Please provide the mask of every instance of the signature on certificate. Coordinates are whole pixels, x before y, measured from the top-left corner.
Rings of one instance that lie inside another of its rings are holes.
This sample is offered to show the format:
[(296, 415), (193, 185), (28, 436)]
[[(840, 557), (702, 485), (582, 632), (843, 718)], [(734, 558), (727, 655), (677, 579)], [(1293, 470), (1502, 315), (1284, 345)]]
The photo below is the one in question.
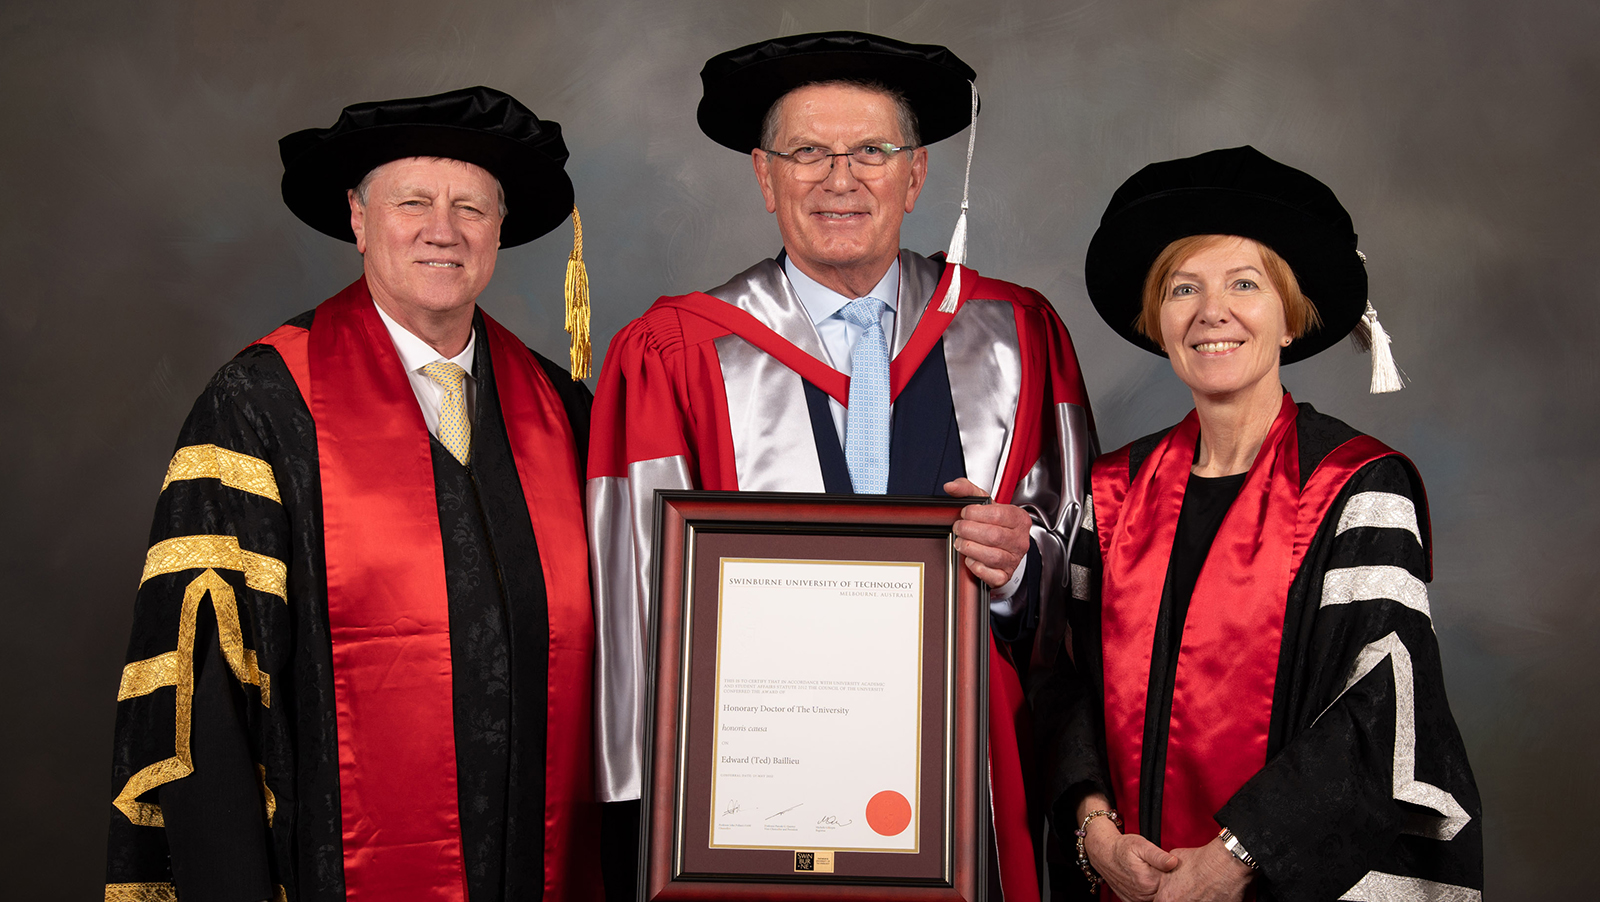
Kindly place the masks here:
[(771, 819), (787, 813), (794, 810), (799, 807), (802, 807), (804, 803), (799, 803), (794, 806), (787, 808), (768, 816), (768, 817), (763, 820), (771, 820)]
[(853, 820), (840, 820), (836, 815), (828, 815), (821, 818), (817, 821), (817, 825), (822, 826), (834, 826), (838, 827), (847, 826), (853, 824)]
[(738, 813), (741, 809), (739, 801), (734, 800), (722, 811), (722, 815), (726, 816)]

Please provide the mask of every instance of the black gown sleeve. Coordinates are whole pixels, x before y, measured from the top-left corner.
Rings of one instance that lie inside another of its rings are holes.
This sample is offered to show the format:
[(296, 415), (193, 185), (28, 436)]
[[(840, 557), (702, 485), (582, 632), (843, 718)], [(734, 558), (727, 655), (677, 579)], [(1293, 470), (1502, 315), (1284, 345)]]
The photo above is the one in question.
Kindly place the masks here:
[(1025, 569), (1012, 600), (1014, 610), (1008, 615), (991, 614), (991, 628), (997, 641), (1012, 646), (1013, 657), (1025, 671), (1030, 659), (1034, 636), (1040, 618), (1042, 558), (1037, 542), (1030, 537), (1029, 546), (1022, 565)]
[(1069, 571), (1068, 617), (1071, 655), (1057, 655), (1052, 669), (1030, 675), (1028, 694), (1033, 713), (1038, 762), (1045, 802), (1056, 831), (1066, 838), (1076, 826), (1074, 809), (1081, 797), (1096, 791), (1112, 797), (1104, 743), (1099, 613), (1101, 574), (1099, 549), (1092, 514), (1086, 515), (1072, 549)]
[(161, 787), (159, 795), (164, 815), (174, 881), (184, 898), (225, 902), (261, 902), (271, 896), (267, 857), (267, 833), (260, 789), (252, 775), (255, 770), (244, 726), (244, 695), (230, 673), (217, 640), (214, 616), (202, 609), (199, 619), (211, 621), (205, 652), (197, 662), (191, 740), (194, 773)]
[(1407, 465), (1391, 456), (1369, 464), (1353, 477), (1319, 530), (1290, 594), (1290, 606), (1302, 605), (1303, 640), (1286, 635), (1285, 655), (1292, 655), (1290, 739), (1217, 813), (1217, 821), (1231, 829), (1260, 864), (1258, 889), (1263, 899), (1306, 900), (1401, 898), (1467, 898), (1452, 888), (1482, 889), (1481, 804), (1462, 741), (1449, 708), (1425, 582), (1429, 574), (1425, 528), (1417, 525), (1425, 503)]
[(275, 651), (287, 645), (286, 572), (292, 542), (270, 450), (260, 436), (252, 402), (263, 366), (283, 369), (275, 350), (255, 345), (220, 370), (197, 401), (182, 430), (157, 504), (145, 569), (136, 597), (133, 630), (119, 694), (113, 762), (114, 788), (107, 862), (107, 885), (174, 885), (181, 898), (250, 902), (272, 898), (282, 878), (272, 872), (268, 832), (272, 806), (260, 760), (273, 676), (283, 661)]

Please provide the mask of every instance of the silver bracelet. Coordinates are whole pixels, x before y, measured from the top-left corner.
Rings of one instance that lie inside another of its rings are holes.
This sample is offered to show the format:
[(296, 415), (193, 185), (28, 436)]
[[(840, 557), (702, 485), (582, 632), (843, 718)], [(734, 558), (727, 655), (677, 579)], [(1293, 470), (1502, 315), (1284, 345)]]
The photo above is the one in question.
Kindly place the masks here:
[(1218, 834), (1218, 838), (1222, 839), (1225, 849), (1241, 862), (1254, 872), (1258, 867), (1257, 863), (1239, 840), (1228, 828), (1224, 827)]

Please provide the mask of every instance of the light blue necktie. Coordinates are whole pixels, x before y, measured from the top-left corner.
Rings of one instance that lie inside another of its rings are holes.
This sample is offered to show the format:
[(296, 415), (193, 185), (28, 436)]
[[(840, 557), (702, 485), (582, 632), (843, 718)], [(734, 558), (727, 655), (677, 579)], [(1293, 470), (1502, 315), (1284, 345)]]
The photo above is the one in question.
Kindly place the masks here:
[(868, 297), (852, 301), (839, 311), (840, 318), (865, 330), (856, 343), (851, 356), (851, 373), (845, 434), (845, 455), (854, 490), (860, 494), (882, 494), (886, 492), (889, 466), (890, 422), (889, 357), (881, 320), (884, 302)]

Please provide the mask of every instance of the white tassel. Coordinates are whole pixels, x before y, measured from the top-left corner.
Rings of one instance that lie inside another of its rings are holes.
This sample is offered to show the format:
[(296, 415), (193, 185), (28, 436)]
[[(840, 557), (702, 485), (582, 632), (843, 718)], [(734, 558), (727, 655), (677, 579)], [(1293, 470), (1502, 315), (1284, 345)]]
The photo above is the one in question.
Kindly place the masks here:
[(971, 93), (971, 117), (961, 209), (946, 256), (946, 263), (956, 267), (946, 292), (938, 308), (939, 312), (956, 313), (961, 280), (961, 266), (966, 263), (968, 229), (967, 216), (969, 201), (970, 178), (975, 142), (976, 122), (979, 104), (979, 96), (974, 82), (969, 82)]
[(968, 219), (966, 206), (964, 202), (946, 255), (947, 262), (954, 264), (965, 264), (966, 260)]
[(955, 268), (951, 280), (938, 309), (942, 313), (956, 313), (960, 290), (962, 265), (965, 259), (967, 227), (966, 209), (962, 209), (951, 243), (950, 249), (946, 256), (946, 262)]
[(1371, 394), (1395, 392), (1403, 389), (1404, 385), (1402, 374), (1394, 360), (1391, 349), (1391, 338), (1379, 321), (1375, 309), (1369, 302), (1351, 337), (1357, 347), (1370, 352), (1372, 365), (1370, 389)]
[(961, 275), (962, 267), (958, 264), (951, 264), (954, 268), (948, 288), (938, 308), (939, 312), (946, 313), (956, 313), (961, 283)]

